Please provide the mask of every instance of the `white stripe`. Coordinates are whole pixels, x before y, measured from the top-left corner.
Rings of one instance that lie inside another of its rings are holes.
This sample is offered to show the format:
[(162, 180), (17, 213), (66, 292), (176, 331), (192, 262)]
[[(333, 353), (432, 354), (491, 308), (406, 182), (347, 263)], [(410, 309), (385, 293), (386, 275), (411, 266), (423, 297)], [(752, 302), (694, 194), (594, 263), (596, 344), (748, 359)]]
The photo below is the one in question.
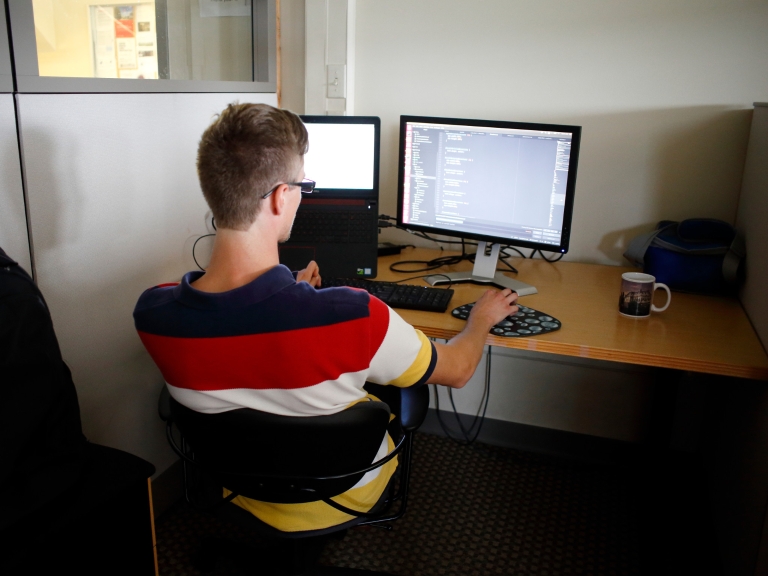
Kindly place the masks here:
[(406, 372), (416, 359), (422, 347), (422, 342), (413, 327), (402, 319), (395, 311), (388, 307), (390, 313), (388, 330), (379, 348), (371, 361), (368, 377), (369, 381), (381, 384), (385, 384), (396, 379)]
[(368, 370), (343, 374), (337, 380), (328, 380), (307, 388), (291, 389), (271, 389), (263, 390), (243, 388), (207, 391), (197, 391), (177, 387), (167, 384), (170, 393), (179, 403), (201, 413), (219, 413), (241, 408), (249, 408), (270, 413), (287, 416), (314, 416), (338, 413), (367, 395), (362, 388), (366, 380)]

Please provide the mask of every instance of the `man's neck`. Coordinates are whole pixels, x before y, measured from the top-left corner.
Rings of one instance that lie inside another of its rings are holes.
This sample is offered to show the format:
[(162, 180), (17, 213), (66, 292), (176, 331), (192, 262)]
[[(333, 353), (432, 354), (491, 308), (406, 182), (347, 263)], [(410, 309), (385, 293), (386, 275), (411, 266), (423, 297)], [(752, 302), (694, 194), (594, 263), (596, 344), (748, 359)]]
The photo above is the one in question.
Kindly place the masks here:
[(228, 229), (220, 229), (216, 236), (210, 263), (204, 275), (192, 283), (193, 288), (206, 292), (218, 293), (236, 289), (249, 283), (279, 264), (279, 259), (276, 239), (267, 238), (265, 234), (260, 234), (258, 229), (252, 228), (246, 231), (239, 231)]

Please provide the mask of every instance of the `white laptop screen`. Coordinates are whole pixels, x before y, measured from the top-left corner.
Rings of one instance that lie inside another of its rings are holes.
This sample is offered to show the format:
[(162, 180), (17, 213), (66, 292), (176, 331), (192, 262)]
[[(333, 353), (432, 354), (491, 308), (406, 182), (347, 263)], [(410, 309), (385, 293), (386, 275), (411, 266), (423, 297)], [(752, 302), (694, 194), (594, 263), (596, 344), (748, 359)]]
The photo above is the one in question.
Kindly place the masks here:
[(374, 186), (375, 160), (375, 128), (373, 124), (342, 124), (305, 122), (309, 137), (309, 150), (303, 159), (306, 177), (316, 181), (318, 189), (372, 190)]

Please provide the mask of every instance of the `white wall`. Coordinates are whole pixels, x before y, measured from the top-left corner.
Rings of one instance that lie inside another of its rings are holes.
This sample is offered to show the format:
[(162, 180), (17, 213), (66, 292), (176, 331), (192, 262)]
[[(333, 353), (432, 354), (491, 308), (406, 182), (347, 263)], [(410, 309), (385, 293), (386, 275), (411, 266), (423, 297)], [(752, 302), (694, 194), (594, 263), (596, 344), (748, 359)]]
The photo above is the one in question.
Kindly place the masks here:
[(1, 147), (0, 166), (2, 176), (0, 180), (0, 247), (23, 268), (31, 275), (31, 264), (26, 222), (15, 115), (13, 96), (9, 94), (0, 94), (0, 143)]
[(395, 214), (398, 115), (405, 114), (582, 124), (583, 130), (571, 249), (568, 259), (619, 264), (626, 241), (659, 220), (704, 216), (734, 221), (747, 140), (752, 102), (768, 97), (768, 76), (764, 71), (768, 48), (768, 3), (763, 1), (699, 0), (602, 1), (444, 0), (359, 0), (357, 4), (356, 114), (374, 114), (382, 117), (382, 209)]
[[(395, 215), (398, 123), (401, 114), (582, 124), (583, 130), (571, 248), (565, 259), (612, 264), (625, 264), (621, 256), (628, 241), (660, 220), (701, 216), (735, 220), (753, 101), (768, 99), (768, 33), (768, 4), (764, 1), (700, 0), (606, 2), (602, 0), (557, 1), (489, 0), (356, 0), (355, 114), (382, 117), (381, 212)], [(500, 350), (493, 364), (489, 417), (627, 440), (640, 440), (650, 389), (646, 369)], [(456, 396), (458, 411), (474, 414), (481, 397), (482, 366), (471, 383)], [(412, 236), (388, 228), (381, 238), (414, 244)], [(287, 58), (284, 44), (283, 70), (302, 65)], [(284, 101), (304, 86), (284, 87)]]
[[(80, 402), (84, 432), (93, 441), (129, 451), (154, 463), (160, 473), (176, 459), (166, 444), (162, 422), (157, 418), (156, 401), (164, 381), (140, 342), (133, 325), (132, 310), (142, 291), (161, 282), (178, 281), (185, 272), (195, 268), (191, 255), (192, 241), (206, 231), (205, 216), (207, 209), (197, 182), (195, 163), (197, 142), (214, 115), (234, 100), (276, 104), (275, 94), (118, 94), (26, 95), (19, 95), (23, 143), (28, 182), (28, 192), (38, 283), (49, 305), (64, 359), (71, 367)], [(208, 247), (201, 241), (198, 251), (204, 258)]]

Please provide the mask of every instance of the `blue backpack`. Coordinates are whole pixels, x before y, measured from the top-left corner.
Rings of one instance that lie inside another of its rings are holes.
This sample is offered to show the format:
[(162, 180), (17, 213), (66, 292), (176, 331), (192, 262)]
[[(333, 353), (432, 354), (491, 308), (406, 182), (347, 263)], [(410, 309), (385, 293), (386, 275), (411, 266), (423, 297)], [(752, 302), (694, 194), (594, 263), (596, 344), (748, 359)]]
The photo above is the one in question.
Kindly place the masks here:
[(685, 220), (681, 222), (661, 221), (651, 233), (638, 236), (631, 241), (623, 256), (636, 266), (642, 267), (643, 271), (656, 277), (657, 282), (666, 284), (671, 290), (719, 295), (735, 295), (743, 275), (743, 264), (745, 256), (744, 242), (733, 226), (721, 220), (698, 218)]

